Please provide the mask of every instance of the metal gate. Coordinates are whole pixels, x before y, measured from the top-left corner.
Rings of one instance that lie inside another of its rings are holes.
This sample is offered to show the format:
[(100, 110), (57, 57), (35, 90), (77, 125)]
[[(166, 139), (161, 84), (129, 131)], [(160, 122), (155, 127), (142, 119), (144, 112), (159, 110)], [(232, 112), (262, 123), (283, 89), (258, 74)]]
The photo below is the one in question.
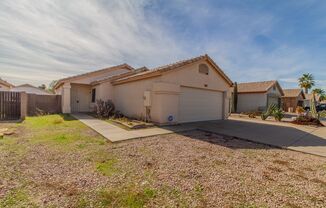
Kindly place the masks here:
[(0, 120), (16, 120), (20, 119), (21, 113), (21, 94), (18, 92), (0, 91)]

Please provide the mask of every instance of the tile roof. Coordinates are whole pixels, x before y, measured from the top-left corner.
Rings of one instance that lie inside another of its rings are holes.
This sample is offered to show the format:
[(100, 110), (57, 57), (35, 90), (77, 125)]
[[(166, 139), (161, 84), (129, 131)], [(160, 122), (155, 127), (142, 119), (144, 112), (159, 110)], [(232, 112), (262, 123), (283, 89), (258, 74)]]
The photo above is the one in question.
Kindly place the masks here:
[(0, 84), (4, 85), (8, 87), (13, 87), (15, 86), (10, 83), (0, 78)]
[(134, 68), (129, 65), (125, 63), (123, 64), (114, 66), (98, 70), (85, 73), (73, 76), (72, 76), (58, 80), (55, 86), (53, 87), (56, 88), (60, 86), (60, 85), (66, 81), (70, 81), (69, 80), (85, 76), (103, 72), (115, 69), (124, 68), (126, 68), (130, 70), (134, 70)]
[(111, 76), (104, 77), (93, 82), (90, 84), (96, 84), (101, 83), (106, 81), (110, 81), (120, 79), (124, 77), (130, 76), (142, 73), (148, 71), (149, 71), (149, 69), (145, 67), (143, 67), (127, 72), (123, 72), (119, 74), (115, 75), (111, 75)]
[(137, 79), (147, 75), (150, 76), (160, 75), (160, 73), (161, 73), (175, 69), (201, 60), (208, 60), (219, 72), (224, 79), (231, 85), (233, 84), (231, 80), (229, 78), (207, 54), (184, 60), (179, 61), (174, 63), (169, 64), (154, 68), (148, 71), (146, 71), (118, 79), (114, 81), (115, 83), (124, 81)]
[(254, 82), (242, 83), (238, 83), (238, 93), (248, 93), (263, 92), (267, 92), (273, 85), (277, 83), (276, 79), (271, 81)]
[(304, 96), (302, 89), (283, 89), (284, 95), (283, 97), (298, 97), (300, 94), (301, 92), (303, 95)]

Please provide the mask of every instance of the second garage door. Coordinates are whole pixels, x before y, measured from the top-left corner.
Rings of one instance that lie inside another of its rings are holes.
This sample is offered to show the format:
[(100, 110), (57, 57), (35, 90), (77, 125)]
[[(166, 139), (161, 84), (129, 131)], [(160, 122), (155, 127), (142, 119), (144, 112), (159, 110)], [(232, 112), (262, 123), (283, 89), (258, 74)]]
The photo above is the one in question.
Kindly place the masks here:
[(210, 120), (217, 120), (222, 119), (222, 112), (223, 104), (222, 106), (223, 97), (223, 93), (221, 92), (191, 88), (185, 87), (181, 87), (181, 92), (179, 100), (179, 122), (190, 122)]

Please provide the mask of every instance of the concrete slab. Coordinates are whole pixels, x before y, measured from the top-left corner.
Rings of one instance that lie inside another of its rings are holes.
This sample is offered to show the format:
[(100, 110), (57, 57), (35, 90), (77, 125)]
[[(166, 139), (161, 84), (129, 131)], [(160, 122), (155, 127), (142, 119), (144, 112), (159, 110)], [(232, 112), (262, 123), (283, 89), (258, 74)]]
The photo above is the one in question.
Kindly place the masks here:
[(207, 122), (199, 125), (198, 128), (204, 130), (212, 132), (236, 137), (256, 142), (293, 150), (321, 156), (326, 156), (326, 127), (319, 127), (303, 126), (285, 123), (275, 122), (257, 121), (254, 119), (250, 121), (247, 119), (232, 118), (224, 121)]
[(173, 126), (159, 127), (150, 128), (146, 129), (132, 130), (129, 131), (104, 121), (95, 118), (85, 114), (71, 114), (76, 118), (88, 126), (93, 129), (112, 142), (124, 141), (125, 140), (145, 137), (187, 131), (198, 129), (211, 132), (235, 137), (269, 145), (317, 155), (326, 157), (326, 127), (310, 127), (278, 122), (264, 121), (254, 119), (230, 118), (229, 120), (219, 121), (212, 121), (191, 123)]
[(155, 127), (146, 129), (132, 130), (129, 131), (99, 119), (93, 117), (86, 114), (78, 113), (71, 114), (71, 115), (103, 136), (112, 142), (115, 142), (139, 138), (151, 136), (160, 135), (179, 132), (181, 131), (192, 130), (196, 129), (196, 126), (190, 125), (183, 126), (183, 125), (172, 126), (164, 127), (158, 128), (160, 127)]

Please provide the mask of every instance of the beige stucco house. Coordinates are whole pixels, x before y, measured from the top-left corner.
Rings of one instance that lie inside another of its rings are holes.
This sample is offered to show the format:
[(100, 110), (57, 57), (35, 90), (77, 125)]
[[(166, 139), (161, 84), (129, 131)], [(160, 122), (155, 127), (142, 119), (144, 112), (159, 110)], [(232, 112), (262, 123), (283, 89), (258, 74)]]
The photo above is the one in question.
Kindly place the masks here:
[(230, 93), (232, 82), (208, 55), (205, 55), (194, 58), (181, 61), (149, 70), (148, 68), (144, 67), (136, 69), (126, 64), (120, 65), (59, 80), (55, 87), (56, 94), (62, 94), (62, 110), (64, 113), (77, 112), (88, 112), (93, 110), (97, 99), (105, 100), (109, 99), (113, 101), (117, 110), (121, 111), (126, 116), (143, 119), (148, 118), (152, 121), (159, 124), (191, 122), (198, 121), (224, 119), (228, 117), (231, 93)]
[(46, 95), (52, 95), (51, 93), (47, 92), (47, 91), (34, 86), (29, 84), (25, 84), (17, 86), (16, 86), (10, 89), (10, 91), (17, 92), (26, 92), (28, 94)]
[(0, 91), (7, 91), (11, 89), (11, 88), (15, 86), (6, 81), (0, 78)]
[(271, 81), (254, 82), (242, 83), (238, 83), (238, 97), (237, 112), (251, 112), (262, 111), (266, 110), (268, 106), (272, 103), (274, 103), (281, 107), (281, 98), (284, 94), (282, 88), (276, 80)]
[(283, 110), (289, 112), (295, 112), (298, 106), (303, 107), (305, 96), (305, 95), (302, 89), (285, 89), (283, 90), (284, 94), (282, 97), (282, 102)]

